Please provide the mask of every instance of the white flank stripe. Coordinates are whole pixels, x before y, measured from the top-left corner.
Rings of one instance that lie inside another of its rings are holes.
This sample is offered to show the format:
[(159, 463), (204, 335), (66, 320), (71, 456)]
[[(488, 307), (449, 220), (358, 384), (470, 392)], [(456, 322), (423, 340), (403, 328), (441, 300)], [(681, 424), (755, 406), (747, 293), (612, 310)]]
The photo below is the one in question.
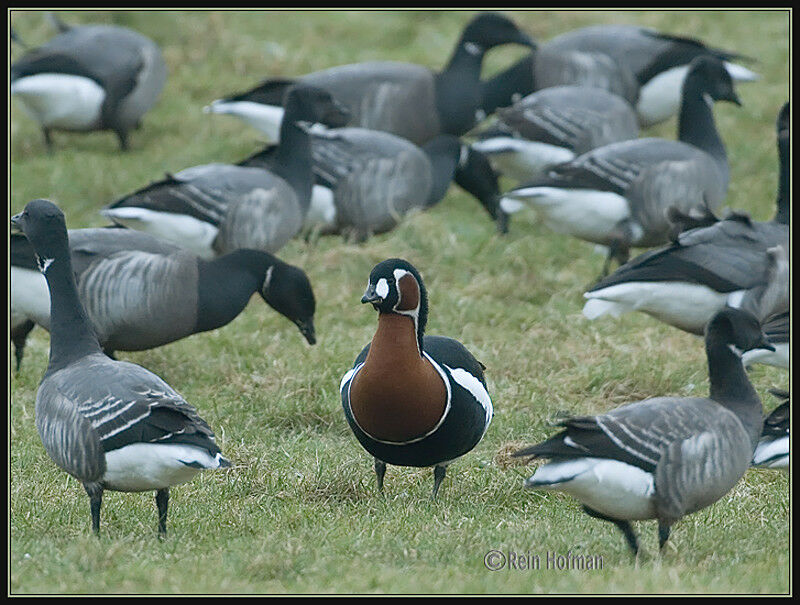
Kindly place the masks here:
[(99, 121), (102, 105), (106, 95), (104, 89), (90, 78), (79, 76), (56, 73), (42, 73), (21, 78), (11, 84), (10, 93), (21, 101), (25, 110), (37, 121), (44, 126), (69, 130), (88, 130), (96, 127)]
[(486, 412), (486, 425), (488, 426), (493, 416), (493, 406), (489, 394), (479, 379), (467, 371), (461, 368), (452, 368), (445, 366), (450, 372), (454, 380), (462, 387), (471, 393), (475, 399), (479, 402)]

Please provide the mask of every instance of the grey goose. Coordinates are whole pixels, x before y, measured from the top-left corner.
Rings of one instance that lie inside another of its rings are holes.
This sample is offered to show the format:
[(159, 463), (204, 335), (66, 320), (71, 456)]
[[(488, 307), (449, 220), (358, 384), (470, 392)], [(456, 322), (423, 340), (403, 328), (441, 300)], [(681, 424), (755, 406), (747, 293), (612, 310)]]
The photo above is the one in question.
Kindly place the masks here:
[[(313, 345), (316, 340), (314, 326), (315, 299), (309, 279), (302, 270), (262, 251), (241, 249), (211, 260), (204, 260), (181, 248), (174, 246), (147, 234), (124, 228), (89, 228), (69, 231), (71, 261), (81, 302), (104, 352), (111, 357), (115, 351), (134, 351), (154, 348), (200, 332), (208, 331), (228, 324), (243, 311), (256, 291), (266, 303), (297, 326), (307, 341)], [(39, 273), (33, 248), (23, 235), (11, 235), (10, 307), (13, 327), (22, 333), (25, 322), (32, 322), (50, 330), (50, 302), (45, 278)], [(14, 340), (18, 364), (22, 357), (24, 334)]]
[(641, 26), (616, 24), (589, 26), (564, 33), (542, 44), (529, 55), (485, 82), (482, 108), (489, 115), (497, 108), (510, 105), (515, 99), (541, 89), (564, 85), (578, 85), (604, 89), (624, 98), (634, 107), (641, 125), (650, 126), (666, 120), (678, 113), (681, 101), (681, 88), (692, 59), (702, 56), (714, 57), (722, 61), (733, 79), (740, 81), (753, 81), (759, 77), (754, 72), (732, 61), (747, 58), (737, 53), (709, 47), (697, 39), (666, 34)]
[(299, 82), (326, 89), (351, 111), (350, 125), (393, 133), (420, 145), (440, 134), (460, 136), (474, 126), (481, 99), (480, 73), (485, 52), (494, 47), (507, 44), (534, 45), (533, 41), (506, 17), (493, 13), (483, 13), (474, 17), (466, 26), (446, 67), (439, 74), (421, 65), (398, 62), (368, 62), (338, 66), (290, 79), (267, 80), (251, 90), (215, 101), (206, 108), (208, 112), (235, 115), (271, 137), (278, 134), (284, 91), (294, 83)]
[(477, 134), (479, 140), (471, 146), (486, 156), (497, 171), (520, 182), (542, 177), (554, 165), (569, 161), (595, 148), (613, 143), (638, 138), (639, 128), (633, 108), (621, 97), (601, 89), (593, 89), (583, 86), (557, 86), (538, 91), (523, 98), (510, 107), (497, 109), (495, 122)]
[(785, 250), (781, 245), (767, 250), (768, 262), (765, 283), (745, 292), (738, 307), (754, 314), (761, 323), (762, 329), (767, 336), (770, 343), (776, 348), (774, 352), (755, 350), (742, 355), (746, 367), (750, 367), (756, 362), (783, 368), (789, 370), (790, 364), (790, 270), (788, 257)]
[[(327, 234), (337, 233), (360, 242), (372, 235), (390, 230), (411, 210), (428, 208), (439, 202), (445, 195), (460, 159), (462, 147), (458, 138), (450, 135), (439, 135), (420, 148), (406, 139), (385, 132), (353, 127), (331, 129), (316, 129), (312, 134), (312, 155), (316, 182), (309, 211), (306, 217), (305, 230)], [(243, 161), (240, 165), (270, 167), (274, 148), (268, 148)], [(490, 180), (496, 178), (490, 166), (485, 166), (485, 179)]]
[(274, 160), (270, 169), (215, 163), (188, 168), (122, 198), (103, 209), (103, 214), (116, 223), (166, 239), (203, 257), (211, 258), (243, 247), (274, 253), (300, 231), (311, 202), (314, 179), (312, 168), (310, 129), (312, 124), (319, 123), (333, 127), (343, 125), (347, 117), (346, 111), (325, 91), (311, 86), (299, 85), (286, 92), (286, 112), (281, 127), (281, 140), (274, 152)]
[(753, 456), (752, 466), (785, 470), (788, 471), (790, 464), (790, 392), (777, 389), (770, 389), (772, 394), (781, 400), (781, 404), (768, 414), (764, 420), (762, 434)]
[(584, 316), (592, 320), (606, 315), (617, 316), (632, 311), (640, 311), (677, 328), (700, 335), (711, 316), (727, 304), (738, 305), (745, 291), (766, 283), (769, 263), (768, 249), (779, 245), (788, 251), (790, 230), (789, 225), (789, 138), (788, 123), (789, 109), (787, 103), (781, 111), (778, 119), (779, 179), (776, 213), (772, 221), (756, 222), (745, 214), (732, 213), (722, 221), (710, 214), (700, 215), (693, 229), (692, 217), (680, 216), (685, 231), (675, 234), (671, 245), (643, 253), (600, 281), (585, 293)]
[(57, 466), (81, 482), (89, 497), (93, 532), (99, 532), (103, 490), (131, 492), (156, 491), (159, 536), (165, 536), (170, 486), (190, 481), (200, 470), (230, 467), (230, 463), (222, 454), (210, 427), (184, 398), (155, 374), (136, 364), (112, 360), (103, 353), (80, 299), (72, 270), (67, 231), (63, 213), (53, 204), (45, 200), (34, 200), (26, 205), (24, 211), (11, 219), (12, 229), (21, 229), (34, 248), (38, 265), (47, 281), (51, 302), (51, 334), (49, 364), (36, 394), (35, 423), (45, 450)]
[(609, 251), (603, 274), (608, 272), (611, 260), (616, 260), (621, 264), (628, 260), (630, 246), (653, 247), (667, 242), (672, 226), (666, 211), (671, 207), (686, 213), (695, 208), (715, 209), (726, 196), (729, 175), (726, 151), (715, 126), (710, 100), (724, 100), (739, 104), (730, 76), (719, 59), (701, 56), (693, 61), (683, 87), (683, 99), (678, 127), (678, 141), (655, 138), (646, 138), (619, 142), (597, 148), (551, 169), (546, 176), (510, 190), (501, 201), (501, 208), (511, 214), (529, 203), (541, 214), (546, 225), (555, 231), (608, 247)]
[(549, 459), (524, 484), (531, 489), (564, 491), (579, 500), (588, 515), (614, 523), (623, 533), (635, 557), (640, 545), (629, 521), (657, 519), (660, 547), (666, 543), (673, 524), (683, 517), (712, 504), (729, 492), (748, 469), (762, 430), (762, 403), (748, 379), (740, 358), (740, 351), (770, 346), (752, 314), (736, 309), (725, 309), (715, 315), (707, 326), (705, 339), (710, 385), (710, 397), (658, 397), (630, 403), (596, 416), (573, 417), (559, 423), (563, 430), (542, 443), (519, 450), (513, 455)]
[(156, 102), (167, 78), (167, 69), (159, 47), (152, 40), (128, 28), (111, 25), (61, 26), (62, 32), (41, 46), (29, 51), (11, 65), (9, 92), (40, 125), (48, 148), (52, 148), (51, 130), (82, 131), (111, 130), (116, 134), (123, 150), (128, 149), (128, 132), (140, 124), (142, 117)]

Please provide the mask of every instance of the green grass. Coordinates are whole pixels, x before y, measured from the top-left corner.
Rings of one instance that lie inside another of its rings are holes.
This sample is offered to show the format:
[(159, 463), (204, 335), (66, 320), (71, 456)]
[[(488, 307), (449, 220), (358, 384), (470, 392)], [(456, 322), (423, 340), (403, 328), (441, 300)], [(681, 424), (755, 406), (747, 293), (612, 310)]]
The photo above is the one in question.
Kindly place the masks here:
[[(21, 373), (10, 377), (10, 591), (14, 593), (95, 593), (472, 592), (476, 593), (629, 592), (784, 593), (790, 591), (790, 483), (787, 474), (752, 469), (727, 497), (677, 524), (663, 559), (658, 559), (654, 523), (639, 523), (645, 553), (636, 569), (616, 528), (584, 516), (577, 502), (562, 495), (524, 492), (520, 484), (533, 468), (511, 464), (508, 451), (552, 434), (547, 422), (558, 412), (593, 413), (651, 395), (707, 395), (707, 369), (701, 341), (639, 314), (590, 323), (581, 316), (582, 292), (603, 265), (590, 245), (550, 233), (530, 214), (517, 218), (508, 237), (499, 237), (475, 201), (453, 187), (445, 201), (429, 213), (413, 215), (395, 231), (358, 246), (327, 237), (313, 245), (293, 240), (279, 255), (307, 270), (316, 292), (318, 344), (310, 348), (293, 326), (256, 300), (229, 326), (147, 352), (121, 355), (159, 374), (195, 405), (216, 431), (223, 450), (237, 465), (230, 472), (210, 473), (172, 491), (168, 540), (157, 542), (154, 494), (106, 493), (100, 539), (90, 535), (88, 501), (80, 485), (55, 467), (45, 454), (34, 427), (34, 396), (47, 362), (48, 334), (34, 330)], [(112, 22), (137, 28), (162, 46), (171, 74), (159, 103), (131, 138), (132, 151), (122, 154), (112, 133), (55, 134), (56, 153), (47, 155), (36, 125), (11, 104), (11, 213), (36, 196), (52, 199), (65, 209), (70, 228), (103, 225), (97, 209), (167, 172), (209, 161), (237, 161), (257, 147), (259, 135), (231, 117), (202, 115), (201, 106), (226, 93), (243, 89), (268, 76), (292, 75), (347, 62), (381, 59), (409, 60), (438, 68), (444, 62), (470, 12), (117, 13), (99, 11), (61, 14), (67, 22)], [(458, 337), (484, 364), (497, 415), (479, 447), (452, 466), (436, 503), (429, 502), (432, 471), (389, 467), (385, 499), (376, 492), (370, 459), (350, 433), (339, 404), (338, 381), (375, 330), (376, 314), (358, 303), (372, 265), (391, 256), (407, 257), (423, 273), (430, 295), (429, 333)], [(633, 22), (692, 36), (757, 58), (761, 81), (739, 87), (743, 108), (719, 103), (714, 114), (729, 151), (732, 177), (727, 203), (764, 221), (773, 215), (777, 175), (774, 117), (789, 93), (789, 21), (787, 12), (516, 12), (512, 16), (540, 41), (576, 27), (599, 22)], [(487, 571), (482, 560), (489, 549), (537, 554), (577, 552), (603, 556), (602, 571)], [(51, 35), (41, 13), (13, 12), (12, 25), (28, 44), (39, 44)], [(789, 386), (786, 372), (759, 366), (750, 375), (768, 408), (774, 405), (767, 388)], [(487, 74), (521, 55), (519, 49), (501, 49), (489, 55)], [(646, 134), (674, 138), (672, 121)]]

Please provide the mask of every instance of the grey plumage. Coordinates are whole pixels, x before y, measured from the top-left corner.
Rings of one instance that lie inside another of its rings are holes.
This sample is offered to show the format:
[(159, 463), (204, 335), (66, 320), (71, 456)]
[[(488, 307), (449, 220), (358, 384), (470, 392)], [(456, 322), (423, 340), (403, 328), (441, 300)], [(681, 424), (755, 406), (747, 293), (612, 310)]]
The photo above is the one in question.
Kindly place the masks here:
[[(577, 86), (559, 86), (542, 90), (525, 97), (510, 107), (498, 109), (496, 122), (486, 130), (478, 133), (479, 140), (473, 147), (488, 156), (493, 165), (505, 175), (523, 181), (539, 176), (556, 163), (562, 162), (601, 146), (638, 137), (639, 131), (635, 113), (630, 105), (623, 98), (603, 90)], [(524, 145), (523, 141), (531, 141), (558, 148), (554, 150)], [(514, 158), (504, 158), (513, 154)]]
[(712, 504), (731, 490), (748, 468), (762, 430), (761, 401), (749, 381), (734, 346), (743, 351), (769, 346), (754, 316), (736, 309), (727, 309), (716, 314), (707, 327), (705, 340), (711, 386), (709, 398), (685, 398), (661, 397), (632, 403), (600, 415), (572, 418), (559, 423), (565, 429), (545, 442), (518, 451), (513, 455), (541, 457), (552, 460), (525, 482), (527, 487), (567, 491), (580, 500), (591, 515), (614, 522), (622, 528), (635, 556), (639, 546), (629, 524), (630, 519), (657, 519), (662, 548), (673, 524), (682, 517)]
[[(119, 138), (121, 147), (126, 150), (128, 131), (137, 126), (145, 113), (154, 105), (165, 83), (167, 71), (160, 49), (153, 41), (139, 33), (123, 27), (107, 25), (70, 26), (44, 45), (28, 52), (11, 66), (12, 94), (22, 94), (19, 83), (25, 78), (42, 74), (61, 74), (88, 78), (101, 86), (105, 93), (98, 118), (94, 122), (74, 129), (87, 130), (113, 130)], [(35, 112), (45, 132), (46, 142), (50, 142), (49, 132), (51, 128), (68, 130), (73, 129), (58, 122), (49, 122), (45, 114)]]
[(159, 377), (138, 365), (112, 360), (103, 354), (79, 297), (71, 264), (68, 237), (64, 215), (55, 205), (45, 200), (35, 200), (26, 205), (25, 210), (11, 219), (12, 228), (23, 232), (34, 248), (38, 265), (45, 276), (51, 300), (51, 343), (49, 364), (36, 395), (36, 426), (46, 452), (60, 468), (80, 481), (89, 496), (93, 530), (98, 533), (103, 490), (132, 491), (157, 491), (159, 536), (165, 535), (169, 486), (190, 480), (199, 470), (231, 466), (216, 444), (213, 432), (193, 407)]
[[(313, 325), (314, 299), (310, 284), (302, 271), (260, 251), (241, 250), (212, 261), (205, 261), (186, 251), (144, 233), (126, 229), (75, 229), (69, 232), (71, 257), (79, 295), (97, 337), (105, 351), (134, 351), (157, 347), (229, 323), (241, 312), (254, 292), (259, 292), (264, 300), (297, 325), (311, 343), (315, 340)], [(28, 307), (24, 304), (46, 288), (43, 284), (27, 296), (17, 295), (17, 290), (31, 286), (29, 278), (11, 281), (11, 310), (19, 319), (32, 320), (46, 329), (50, 328), (49, 308)], [(12, 260), (12, 276), (16, 269), (31, 271), (19, 252)], [(16, 241), (12, 241), (12, 250), (19, 248)]]

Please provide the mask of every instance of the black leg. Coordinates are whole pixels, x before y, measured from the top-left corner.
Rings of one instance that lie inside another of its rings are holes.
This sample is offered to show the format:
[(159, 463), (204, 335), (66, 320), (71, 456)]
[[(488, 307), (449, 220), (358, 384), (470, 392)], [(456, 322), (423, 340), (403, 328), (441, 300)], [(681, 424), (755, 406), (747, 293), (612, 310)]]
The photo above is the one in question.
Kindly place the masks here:
[(158, 511), (158, 528), (159, 538), (165, 538), (167, 533), (166, 526), (169, 497), (169, 488), (157, 490), (155, 499)]
[(386, 464), (375, 457), (374, 464), (374, 470), (376, 475), (377, 483), (378, 488), (379, 492), (383, 493), (384, 478), (386, 471)]
[(92, 520), (92, 531), (97, 535), (99, 535), (100, 522), (100, 514), (102, 502), (103, 490), (102, 486), (97, 483), (83, 483), (84, 487), (90, 500), (90, 508)]
[(433, 491), (431, 496), (431, 500), (435, 500), (440, 486), (445, 477), (446, 473), (446, 466), (435, 465), (434, 470), (434, 484)]
[(584, 505), (583, 510), (591, 517), (610, 522), (614, 524), (622, 531), (627, 543), (633, 554), (634, 558), (637, 557), (639, 549), (638, 539), (629, 521), (610, 518)]
[(50, 129), (43, 127), (42, 129), (45, 145), (49, 153), (53, 153), (53, 143)]
[(671, 530), (671, 526), (659, 520), (658, 527), (659, 547), (662, 551), (666, 543), (669, 538)]
[(121, 151), (128, 151), (129, 148), (128, 143), (128, 139), (127, 132), (120, 130), (115, 131), (115, 132), (119, 140), (120, 146)]
[(25, 322), (11, 332), (11, 338), (14, 345), (16, 364), (16, 371), (19, 372), (24, 353), (24, 349), (26, 344), (27, 336), (35, 326), (34, 322), (30, 320), (26, 320)]

